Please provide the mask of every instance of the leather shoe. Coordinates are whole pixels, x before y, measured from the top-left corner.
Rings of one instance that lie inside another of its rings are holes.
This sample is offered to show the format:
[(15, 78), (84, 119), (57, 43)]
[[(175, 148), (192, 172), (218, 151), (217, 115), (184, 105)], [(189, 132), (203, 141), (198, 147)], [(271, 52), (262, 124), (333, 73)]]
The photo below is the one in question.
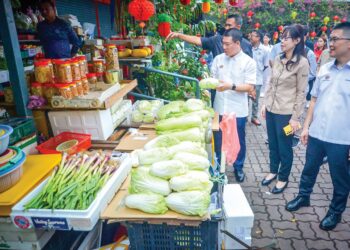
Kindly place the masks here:
[(273, 178), (268, 180), (265, 178), (263, 179), (261, 183), (263, 186), (267, 186), (268, 185), (277, 178), (277, 173)]
[(243, 171), (244, 170), (236, 170), (234, 171), (235, 177), (237, 182), (243, 182), (245, 177), (245, 175)]
[(257, 119), (253, 118), (251, 121), (254, 125), (259, 126), (261, 126), (261, 122)]
[(334, 229), (341, 220), (341, 214), (337, 214), (328, 212), (326, 216), (324, 217), (319, 226), (322, 230), (328, 231)]
[(276, 194), (282, 193), (284, 190), (288, 185), (288, 180), (282, 188), (278, 188), (275, 186), (271, 191), (271, 193)]
[(293, 211), (297, 211), (299, 208), (304, 207), (310, 206), (310, 199), (309, 197), (301, 196), (297, 196), (297, 197), (286, 204), (285, 208), (286, 210), (291, 212)]

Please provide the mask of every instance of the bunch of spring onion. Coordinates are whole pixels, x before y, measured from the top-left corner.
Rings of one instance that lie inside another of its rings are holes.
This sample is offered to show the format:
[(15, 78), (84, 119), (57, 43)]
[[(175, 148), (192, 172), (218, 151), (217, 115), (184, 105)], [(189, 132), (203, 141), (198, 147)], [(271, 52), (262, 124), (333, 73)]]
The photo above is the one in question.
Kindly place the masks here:
[(68, 157), (67, 153), (63, 155), (61, 163), (55, 170), (43, 189), (27, 204), (25, 205), (25, 209), (62, 209), (83, 210), (87, 209), (94, 200), (99, 190), (101, 189), (118, 166), (115, 161), (110, 161), (109, 156), (99, 153), (95, 153), (91, 155), (87, 154), (79, 154)]

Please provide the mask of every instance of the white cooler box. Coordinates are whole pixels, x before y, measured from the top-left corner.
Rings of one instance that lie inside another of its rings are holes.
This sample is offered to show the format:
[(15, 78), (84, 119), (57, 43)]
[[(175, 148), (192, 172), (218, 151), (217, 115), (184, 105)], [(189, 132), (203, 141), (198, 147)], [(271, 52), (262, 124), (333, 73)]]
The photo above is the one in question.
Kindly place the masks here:
[(125, 119), (127, 114), (131, 112), (132, 105), (130, 100), (124, 100), (114, 105), (109, 109), (105, 110), (95, 110), (73, 111), (52, 111), (48, 113), (49, 118), (52, 129), (55, 136), (65, 131), (89, 134), (91, 134), (93, 140), (107, 140), (112, 134), (115, 128)]
[[(219, 228), (227, 231), (245, 243), (250, 246), (251, 244), (251, 231), (253, 227), (254, 219), (254, 215), (252, 210), (246, 198), (240, 185), (238, 184), (228, 184), (224, 186), (223, 197), (223, 205), (225, 217), (224, 221), (220, 222)], [(223, 243), (224, 249), (245, 249), (243, 246), (225, 234), (219, 232), (219, 242)]]

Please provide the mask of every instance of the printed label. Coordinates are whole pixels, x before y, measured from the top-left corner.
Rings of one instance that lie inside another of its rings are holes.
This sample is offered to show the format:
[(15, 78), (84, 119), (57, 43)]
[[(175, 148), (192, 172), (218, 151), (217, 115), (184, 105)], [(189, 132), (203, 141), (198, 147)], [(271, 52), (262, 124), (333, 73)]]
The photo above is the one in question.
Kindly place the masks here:
[(41, 217), (32, 217), (32, 221), (34, 225), (35, 228), (41, 229), (45, 229), (64, 230), (69, 230), (69, 227), (66, 219), (64, 218), (59, 218)]

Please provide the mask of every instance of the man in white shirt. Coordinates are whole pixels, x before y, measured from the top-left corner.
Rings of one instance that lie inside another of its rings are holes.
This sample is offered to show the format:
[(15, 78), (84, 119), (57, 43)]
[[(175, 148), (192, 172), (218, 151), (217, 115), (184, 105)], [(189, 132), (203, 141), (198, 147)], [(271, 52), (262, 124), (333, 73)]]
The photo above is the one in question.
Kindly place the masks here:
[(258, 118), (260, 92), (263, 84), (264, 78), (264, 71), (268, 68), (269, 62), (269, 53), (268, 51), (261, 42), (263, 39), (263, 35), (260, 31), (256, 30), (252, 30), (250, 38), (253, 50), (253, 59), (255, 60), (257, 68), (256, 70), (257, 74), (255, 90), (256, 92), (256, 96), (254, 100), (253, 99), (251, 121), (254, 125), (258, 126), (262, 125), (261, 124)]
[[(221, 83), (216, 89), (217, 91), (214, 102), (214, 110), (220, 114), (220, 120), (225, 113), (235, 113), (237, 118), (237, 128), (240, 144), (240, 151), (234, 165), (234, 171), (237, 182), (243, 182), (245, 176), (243, 170), (244, 162), (246, 153), (245, 132), (246, 119), (248, 116), (248, 92), (253, 91), (256, 83), (256, 64), (254, 60), (244, 53), (241, 48), (242, 32), (234, 28), (225, 31), (222, 42), (223, 44), (224, 53), (219, 55), (214, 59), (211, 70), (212, 77), (219, 79)], [(215, 151), (220, 163), (221, 152), (222, 136), (221, 131), (215, 133)]]

